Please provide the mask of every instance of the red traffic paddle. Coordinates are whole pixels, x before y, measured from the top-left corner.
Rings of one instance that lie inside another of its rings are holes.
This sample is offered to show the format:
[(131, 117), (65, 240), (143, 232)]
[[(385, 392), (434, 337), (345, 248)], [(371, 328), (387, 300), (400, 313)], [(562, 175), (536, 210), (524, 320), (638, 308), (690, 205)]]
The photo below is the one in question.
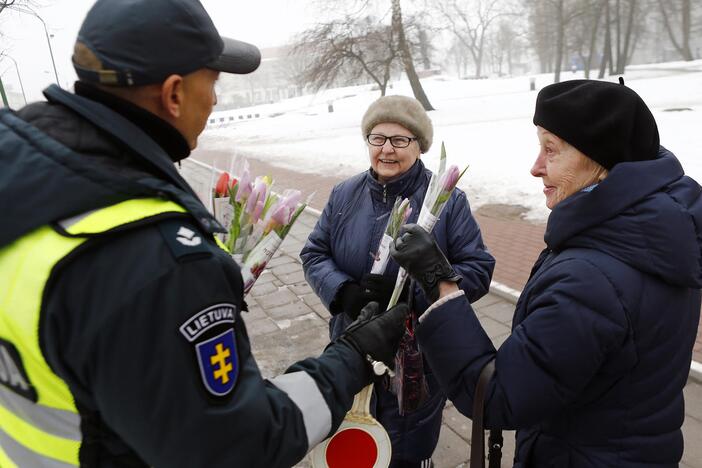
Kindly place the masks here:
[(369, 411), (373, 385), (371, 384), (363, 389), (356, 395), (351, 409), (335, 434), (315, 447), (310, 454), (313, 468), (388, 468), (391, 457), (391, 443), (387, 433), (379, 422), (373, 418)]

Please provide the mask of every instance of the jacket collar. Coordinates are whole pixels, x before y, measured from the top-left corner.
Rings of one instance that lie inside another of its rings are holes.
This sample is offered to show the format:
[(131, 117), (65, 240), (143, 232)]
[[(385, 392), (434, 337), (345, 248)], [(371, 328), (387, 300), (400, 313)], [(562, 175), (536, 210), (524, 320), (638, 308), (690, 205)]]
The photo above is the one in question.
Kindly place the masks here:
[(590, 192), (578, 192), (565, 199), (554, 208), (549, 217), (544, 238), (550, 249), (558, 250), (571, 238), (616, 216), (646, 197), (660, 190), (684, 175), (683, 169), (677, 159), (665, 148), (661, 147), (656, 159), (646, 161), (626, 162), (615, 165), (606, 178)]
[(382, 200), (393, 202), (398, 196), (407, 197), (414, 193), (423, 183), (425, 171), (425, 166), (419, 158), (409, 170), (399, 176), (395, 179), (385, 184), (380, 183), (377, 179), (377, 173), (370, 167), (365, 177), (370, 188), (372, 197), (377, 201)]
[(51, 85), (44, 92), (47, 100), (64, 105), (83, 117), (131, 150), (145, 164), (149, 166), (153, 173), (158, 174), (158, 179), (146, 179), (139, 182), (156, 192), (166, 193), (189, 211), (195, 218), (200, 227), (208, 233), (221, 232), (227, 232), (224, 228), (208, 211), (202, 204), (193, 190), (177, 171), (171, 159), (161, 146), (148, 135), (138, 126), (122, 115), (95, 101), (68, 92), (55, 85)]
[(173, 162), (177, 162), (188, 157), (191, 153), (188, 143), (179, 131), (167, 122), (154, 114), (130, 102), (103, 91), (94, 86), (78, 81), (75, 85), (75, 94), (86, 98), (104, 105), (136, 125), (146, 133), (163, 149)]

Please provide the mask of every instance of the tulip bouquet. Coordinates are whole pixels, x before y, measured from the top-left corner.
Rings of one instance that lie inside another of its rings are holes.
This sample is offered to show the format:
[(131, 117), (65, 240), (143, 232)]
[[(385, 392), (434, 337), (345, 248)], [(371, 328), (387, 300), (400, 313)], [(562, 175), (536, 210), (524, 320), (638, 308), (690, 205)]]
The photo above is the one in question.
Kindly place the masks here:
[[(446, 153), (444, 145), (442, 141), (439, 172), (432, 174), (428, 188), (424, 198), (417, 223), (428, 232), (432, 231), (442, 211), (458, 182), (467, 169), (467, 167), (460, 173), (457, 166), (453, 165), (446, 169)], [(407, 278), (407, 272), (401, 268), (400, 269), (394, 290), (390, 300), (389, 307), (396, 305)]]
[(309, 197), (304, 203), (300, 203), (302, 193), (298, 190), (286, 190), (281, 194), (277, 194), (272, 191), (272, 180), (269, 176), (252, 178), (249, 168), (248, 162), (244, 161), (239, 171), (239, 180), (223, 171), (213, 189), (213, 209), (216, 217), (229, 231), (223, 238), (223, 243), (241, 267), (244, 284), (244, 294), (248, 293), (253, 285), (277, 250), (297, 219), (309, 202)]
[[(414, 329), (417, 319), (417, 315), (413, 312), (407, 324), (406, 330), (395, 358), (396, 373), (391, 378), (391, 387), (398, 397), (399, 414), (403, 415), (417, 409), (428, 398), (428, 389), (424, 373), (423, 359), (414, 335)], [(422, 205), (417, 223), (428, 232), (432, 231), (442, 211), (458, 182), (467, 168), (460, 172), (457, 166), (453, 165), (446, 169), (446, 156), (445, 147), (442, 142), (439, 171), (433, 174)], [(396, 284), (388, 307), (394, 306), (398, 301), (407, 277), (406, 271), (400, 267)], [(395, 234), (395, 239), (399, 234), (399, 225)]]
[(371, 274), (384, 274), (389, 258), (390, 243), (396, 239), (399, 234), (400, 228), (404, 225), (411, 214), (412, 210), (409, 199), (402, 199), (398, 197), (395, 202), (389, 217), (387, 225), (379, 246), (378, 252), (375, 256), (371, 270)]

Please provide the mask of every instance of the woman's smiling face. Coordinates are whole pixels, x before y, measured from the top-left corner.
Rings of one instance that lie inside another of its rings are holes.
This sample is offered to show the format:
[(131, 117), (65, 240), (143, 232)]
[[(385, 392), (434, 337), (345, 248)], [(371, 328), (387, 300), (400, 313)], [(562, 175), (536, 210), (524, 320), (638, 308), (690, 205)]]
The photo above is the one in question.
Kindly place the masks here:
[[(420, 149), (417, 140), (412, 140), (406, 148), (396, 148), (392, 146), (389, 139), (381, 146), (374, 146), (367, 143), (369, 154), (371, 167), (377, 173), (379, 182), (385, 183), (403, 174), (411, 168), (420, 155)], [(401, 125), (394, 123), (381, 123), (372, 128), (370, 133), (388, 137), (397, 136), (403, 136), (411, 138), (416, 137), (410, 131)]]
[(607, 170), (561, 138), (537, 125), (537, 134), (540, 144), (540, 151), (535, 162), (530, 171), (533, 176), (542, 178), (544, 186), (543, 191), (546, 197), (546, 204), (549, 209), (553, 209), (556, 205), (566, 198), (588, 186), (597, 183), (606, 177)]

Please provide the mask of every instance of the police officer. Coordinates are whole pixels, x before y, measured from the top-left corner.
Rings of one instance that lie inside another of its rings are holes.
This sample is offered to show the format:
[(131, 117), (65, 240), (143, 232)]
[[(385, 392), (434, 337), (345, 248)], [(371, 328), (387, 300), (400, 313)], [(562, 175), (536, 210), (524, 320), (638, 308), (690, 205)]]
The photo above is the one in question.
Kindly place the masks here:
[(239, 268), (215, 243), (213, 233), (223, 231), (173, 166), (193, 149), (216, 100), (214, 85), (220, 72), (245, 74), (256, 70), (261, 58), (255, 46), (221, 37), (198, 0), (99, 0), (88, 13), (76, 42), (73, 60), (79, 79), (72, 94), (52, 85), (44, 93), (48, 102), (32, 104), (15, 113), (3, 109), (0, 120), (0, 466), (38, 467), (93, 466), (275, 467), (293, 465), (339, 425), (357, 392), (372, 381), (371, 360), (391, 363), (404, 326), (405, 305), (380, 315), (372, 302), (356, 322), (318, 358), (302, 360), (274, 379), (263, 379), (254, 360), (244, 322), (246, 307)]

